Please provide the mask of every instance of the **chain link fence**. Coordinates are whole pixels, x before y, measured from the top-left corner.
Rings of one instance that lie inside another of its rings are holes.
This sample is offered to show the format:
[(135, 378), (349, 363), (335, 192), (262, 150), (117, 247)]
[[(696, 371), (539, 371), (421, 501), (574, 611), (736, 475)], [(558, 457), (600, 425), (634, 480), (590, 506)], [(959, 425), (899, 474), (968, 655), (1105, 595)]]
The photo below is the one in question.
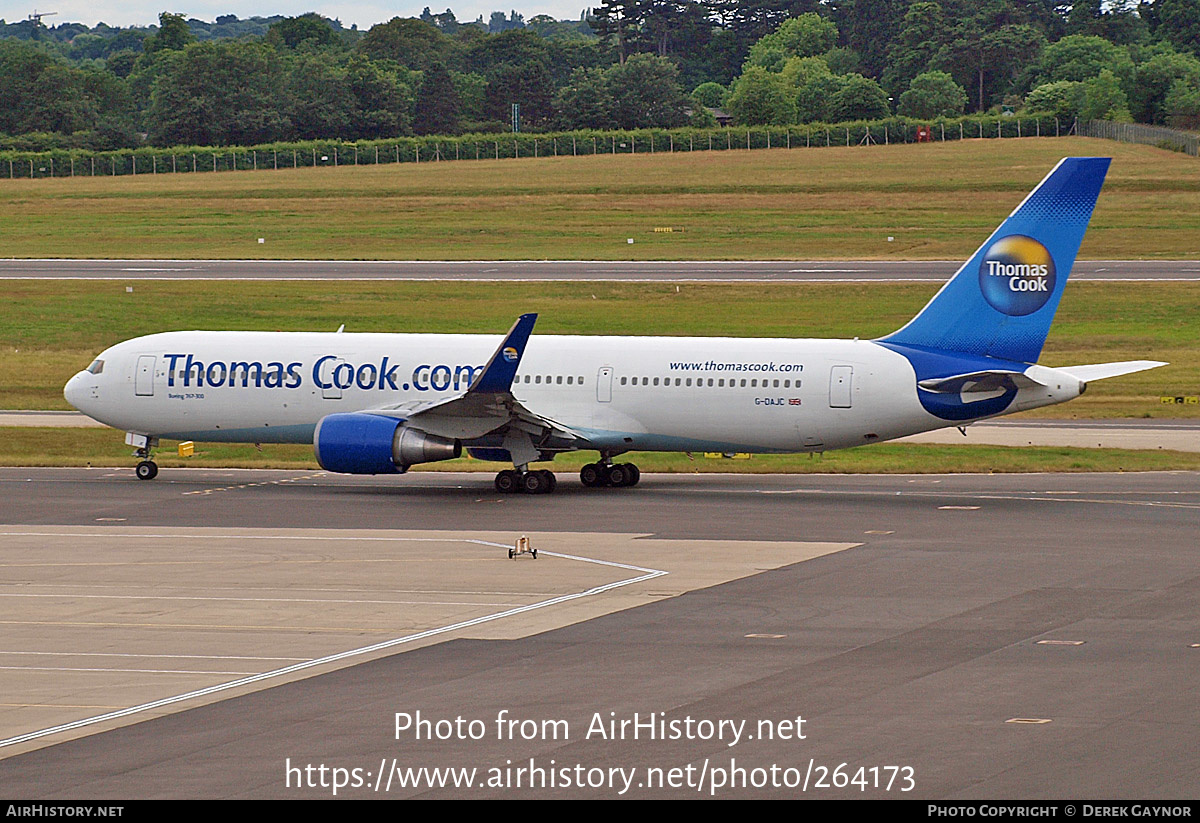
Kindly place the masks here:
[(1101, 120), (1091, 120), (1080, 125), (1079, 133), (1084, 136), (1103, 138), (1121, 142), (1145, 144), (1185, 153), (1193, 157), (1200, 156), (1200, 136), (1190, 133), (1168, 128), (1138, 124), (1120, 123)]
[(534, 134), (524, 133), (406, 138), (352, 142), (333, 140), (223, 148), (212, 147), (144, 148), (101, 152), (65, 148), (39, 152), (0, 150), (0, 179), (147, 175), (372, 165), (534, 157), (691, 152), (876, 145), (982, 139), (1065, 136), (1076, 132), (1076, 123), (1051, 116), (991, 116), (919, 121), (896, 117), (881, 121), (780, 126), (656, 129), (629, 131), (584, 131)]

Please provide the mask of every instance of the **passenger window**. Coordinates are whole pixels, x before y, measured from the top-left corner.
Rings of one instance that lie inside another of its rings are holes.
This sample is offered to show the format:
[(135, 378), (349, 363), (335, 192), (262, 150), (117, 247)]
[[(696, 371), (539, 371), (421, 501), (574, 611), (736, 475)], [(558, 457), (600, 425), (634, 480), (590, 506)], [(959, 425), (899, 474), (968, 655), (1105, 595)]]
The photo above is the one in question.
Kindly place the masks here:
[(714, 382), (712, 378), (709, 378), (708, 381), (708, 386), (711, 387), (713, 386), (713, 382)]
[(741, 387), (745, 387), (746, 385), (746, 379), (742, 379), (741, 382)]
[(624, 386), (625, 384), (626, 386), (627, 378), (625, 377), (621, 377), (620, 380), (620, 385)]
[(541, 375), (537, 375), (536, 377), (535, 375), (535, 384), (540, 384), (541, 382)]
[(562, 385), (563, 383), (563, 378), (561, 375), (556, 377), (556, 384), (558, 385)]
[(658, 387), (659, 383), (659, 378), (655, 377), (653, 380), (653, 385)]
[(573, 385), (574, 376), (567, 376), (567, 385)]
[(687, 378), (686, 381), (686, 386), (690, 387), (692, 384), (692, 378)]

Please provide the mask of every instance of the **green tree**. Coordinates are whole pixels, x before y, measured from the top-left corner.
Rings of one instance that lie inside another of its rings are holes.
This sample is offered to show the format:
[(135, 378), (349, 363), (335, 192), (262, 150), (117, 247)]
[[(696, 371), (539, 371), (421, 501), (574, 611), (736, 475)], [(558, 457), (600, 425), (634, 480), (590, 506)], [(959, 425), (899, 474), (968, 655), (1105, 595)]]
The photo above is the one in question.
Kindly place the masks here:
[(166, 12), (162, 12), (159, 17), (160, 24), (158, 32), (154, 35), (145, 39), (143, 43), (143, 51), (149, 55), (162, 50), (180, 51), (196, 40), (183, 16)]
[(1084, 82), (1084, 102), (1079, 112), (1079, 116), (1084, 119), (1100, 119), (1126, 121), (1131, 120), (1128, 105), (1128, 99), (1117, 76), (1111, 70), (1103, 69), (1098, 75)]
[[(376, 64), (361, 55), (356, 55), (349, 60), (346, 69), (346, 83), (353, 100), (350, 135), (357, 139), (376, 139), (411, 134), (410, 113), (415, 97), (411, 84), (398, 77), (396, 73), (384, 71)], [(402, 72), (407, 80), (416, 76)]]
[(965, 91), (948, 73), (937, 71), (918, 74), (910, 84), (910, 88), (901, 95), (898, 102), (897, 113), (903, 116), (921, 119), (932, 119), (940, 117), (954, 117), (962, 114), (968, 101)]
[(670, 60), (656, 55), (643, 53), (629, 57), (623, 65), (612, 66), (606, 73), (607, 84), (613, 100), (613, 116), (616, 126), (623, 129), (682, 126), (687, 123), (690, 102), (678, 84), (678, 70)]
[(1038, 28), (1029, 24), (1006, 24), (994, 28), (994, 18), (999, 12), (996, 5), (989, 3), (975, 16), (963, 19), (955, 26), (952, 38), (931, 62), (931, 67), (948, 71), (974, 96), (978, 110), (982, 112), (1007, 92), (1017, 75), (1029, 65), (1037, 62), (1047, 40)]
[(397, 17), (386, 23), (373, 26), (357, 45), (357, 51), (375, 60), (388, 59), (411, 69), (424, 70), (438, 64), (445, 65), (452, 56), (453, 41), (429, 24), (416, 19), (405, 19)]
[(597, 68), (579, 68), (572, 72), (568, 84), (558, 91), (554, 99), (555, 119), (559, 127), (565, 130), (586, 129), (610, 129), (614, 127), (613, 102), (605, 70)]
[(271, 25), (265, 38), (267, 43), (278, 48), (296, 49), (302, 43), (309, 41), (317, 47), (341, 46), (342, 40), (326, 19), (315, 13), (310, 13), (277, 21)]
[(139, 57), (139, 53), (129, 49), (119, 51), (115, 52), (109, 56), (105, 62), (105, 68), (116, 77), (125, 78), (132, 72)]
[(487, 73), (487, 93), (485, 111), (489, 117), (505, 122), (510, 121), (512, 104), (519, 104), (522, 123), (535, 127), (547, 121), (553, 114), (554, 83), (545, 63), (536, 59), (517, 63), (503, 63), (493, 67)]
[(902, 88), (918, 75), (927, 69), (931, 61), (951, 39), (951, 28), (942, 5), (938, 3), (919, 0), (910, 5), (904, 15), (896, 40), (889, 46), (883, 80), (888, 87), (897, 90)]
[(280, 139), (291, 131), (290, 124), (283, 112), (285, 108), (283, 74), (276, 50), (260, 43), (225, 40), (192, 44), (165, 65), (165, 69), (155, 82), (147, 115), (151, 141), (158, 145), (251, 145)]
[(477, 122), (487, 118), (487, 78), (480, 74), (475, 72), (462, 73), (451, 71), (451, 75), (460, 104), (460, 119), (465, 130), (471, 130), (468, 121)]
[(327, 58), (317, 55), (310, 55), (300, 60), (290, 73), (287, 82), (288, 101), (286, 111), (291, 122), (294, 135), (302, 140), (350, 136), (354, 107), (345, 72)]
[(1200, 57), (1200, 0), (1157, 0), (1156, 7), (1159, 23), (1159, 33), (1178, 49), (1189, 51)]
[(791, 98), (794, 110), (794, 122), (802, 123), (827, 119), (829, 112), (829, 101), (834, 93), (840, 88), (841, 82), (833, 74), (822, 57), (807, 57), (789, 59), (780, 74), (785, 88)]
[(1200, 130), (1200, 84), (1190, 83), (1185, 80), (1177, 80), (1172, 83), (1165, 98), (1163, 107), (1167, 123), (1176, 128), (1195, 130)]
[(780, 70), (789, 57), (811, 57), (823, 54), (834, 48), (837, 44), (838, 30), (834, 23), (814, 13), (807, 13), (784, 22), (773, 32), (761, 38), (751, 46), (748, 59), (749, 65), (760, 66), (773, 71)]
[(749, 66), (734, 84), (726, 101), (726, 108), (737, 123), (748, 125), (784, 125), (793, 122), (795, 115), (795, 108), (781, 76), (760, 66)]
[(451, 76), (444, 65), (438, 64), (427, 70), (417, 93), (413, 113), (413, 129), (418, 134), (431, 134), (448, 135), (457, 134), (459, 130), (459, 103)]
[(701, 84), (693, 90), (693, 98), (702, 105), (711, 108), (720, 108), (723, 104), (728, 91), (725, 87), (718, 83), (709, 81)]
[(1030, 112), (1052, 114), (1061, 118), (1075, 118), (1083, 107), (1086, 97), (1086, 88), (1084, 83), (1076, 81), (1055, 81), (1040, 85), (1031, 91), (1025, 98), (1025, 106)]
[(886, 93), (878, 83), (860, 74), (842, 76), (840, 87), (831, 97), (829, 103), (829, 116), (831, 121), (836, 122), (855, 120), (872, 120), (885, 118), (891, 113)]
[(125, 83), (107, 72), (87, 71), (74, 68), (31, 45), (8, 39), (0, 41), (0, 93), (0, 132), (12, 135), (33, 132), (56, 132), (64, 134), (96, 128), (104, 112), (111, 116), (122, 116), (129, 106)]
[(1200, 85), (1200, 60), (1188, 54), (1170, 51), (1157, 54), (1137, 67), (1136, 82), (1129, 100), (1132, 115), (1137, 122), (1163, 124), (1168, 117), (1164, 101), (1172, 86), (1179, 79), (1190, 85)]
[[(839, 0), (835, 7), (834, 21), (837, 25), (843, 44), (855, 50), (860, 56), (864, 74), (872, 76), (881, 76), (886, 66), (889, 47), (899, 31), (910, 0)], [(960, 14), (966, 14), (972, 5), (967, 4)]]
[(1098, 76), (1102, 70), (1109, 70), (1125, 83), (1131, 83), (1134, 75), (1134, 64), (1126, 48), (1115, 45), (1100, 37), (1089, 35), (1069, 35), (1047, 46), (1042, 53), (1040, 71), (1043, 82), (1060, 80), (1085, 81)]

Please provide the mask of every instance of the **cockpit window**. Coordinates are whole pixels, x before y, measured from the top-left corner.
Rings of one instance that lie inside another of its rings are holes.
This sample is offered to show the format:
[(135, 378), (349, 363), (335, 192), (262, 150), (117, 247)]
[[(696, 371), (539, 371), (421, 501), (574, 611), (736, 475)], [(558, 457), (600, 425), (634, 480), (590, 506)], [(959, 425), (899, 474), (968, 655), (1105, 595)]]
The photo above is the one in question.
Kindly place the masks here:
[(102, 359), (98, 359), (93, 361), (86, 371), (94, 375), (98, 375), (103, 372), (104, 362)]

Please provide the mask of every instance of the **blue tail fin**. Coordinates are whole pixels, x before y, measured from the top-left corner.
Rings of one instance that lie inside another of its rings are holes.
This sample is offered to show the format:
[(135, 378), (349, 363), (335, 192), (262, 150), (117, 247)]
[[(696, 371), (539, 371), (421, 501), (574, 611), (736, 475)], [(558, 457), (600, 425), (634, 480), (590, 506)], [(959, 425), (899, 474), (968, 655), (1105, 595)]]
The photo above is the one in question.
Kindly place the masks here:
[(1064, 158), (1038, 185), (912, 321), (894, 333), (881, 341), (1034, 364), (1038, 359), (1110, 163), (1110, 158)]

